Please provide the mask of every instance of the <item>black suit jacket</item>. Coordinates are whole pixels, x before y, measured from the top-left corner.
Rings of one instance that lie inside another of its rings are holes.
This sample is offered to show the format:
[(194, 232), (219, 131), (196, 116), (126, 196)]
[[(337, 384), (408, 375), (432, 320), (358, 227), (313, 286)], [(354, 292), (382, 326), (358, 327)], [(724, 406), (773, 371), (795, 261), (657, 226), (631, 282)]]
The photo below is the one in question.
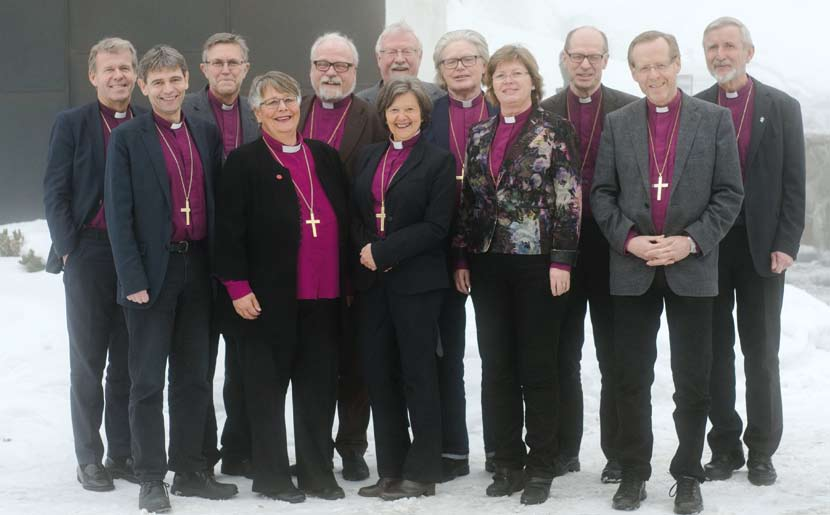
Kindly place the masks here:
[[(258, 320), (245, 320), (236, 314), (224, 286), (220, 292), (220, 315), (223, 329), (244, 339), (253, 338), (278, 343), (290, 343), (296, 339), (297, 315), (297, 261), (300, 242), (300, 206), (288, 170), (275, 161), (262, 139), (239, 147), (229, 155), (219, 182), (217, 201), (217, 230), (216, 275), (223, 280), (247, 280), (262, 309)], [(322, 142), (306, 139), (314, 162), (317, 175), (337, 218), (340, 243), (341, 285), (341, 299), (345, 297), (346, 262), (349, 225), (346, 177), (336, 150)]]
[[(352, 104), (344, 122), (344, 132), (338, 152), (350, 182), (353, 178), (355, 171), (355, 161), (360, 150), (367, 144), (383, 141), (386, 137), (386, 131), (375, 108), (359, 97), (352, 95)], [(299, 126), (300, 133), (304, 128), (311, 110), (312, 102), (316, 99), (316, 95), (309, 95), (304, 98), (301, 105), (301, 116)]]
[[(761, 276), (772, 278), (770, 253), (774, 251), (783, 252), (796, 259), (805, 222), (806, 173), (804, 136), (801, 109), (797, 100), (781, 91), (752, 78), (755, 87), (751, 138), (746, 163), (744, 189), (745, 193), (742, 210), (747, 232), (750, 251), (756, 271)], [(713, 103), (718, 103), (718, 85), (716, 84), (695, 96)]]
[[(376, 169), (389, 143), (385, 142), (373, 144), (364, 148), (357, 160), (358, 167), (352, 194), (352, 238), (354, 250), (354, 288), (360, 291), (370, 288), (381, 275), (391, 290), (400, 294), (413, 294), (444, 288), (449, 285), (446, 257), (447, 239), (455, 205), (455, 162), (451, 154), (420, 137), (406, 161), (392, 180), (385, 196), (386, 209), (385, 230), (384, 239), (377, 235), (374, 202), (371, 188)], [(375, 273), (359, 264), (359, 252), (367, 243), (371, 243), (373, 257), (378, 269)]]
[[(638, 99), (636, 96), (617, 90), (606, 87), (603, 83), (600, 87), (602, 91), (602, 103), (600, 116), (604, 118), (608, 114)], [(567, 93), (570, 88), (566, 88), (556, 94), (542, 101), (539, 105), (546, 110), (567, 119)]]
[[(105, 184), (105, 205), (109, 237), (111, 242), (118, 280), (117, 301), (126, 307), (137, 309), (146, 309), (152, 306), (159, 294), (165, 277), (169, 255), (168, 245), (172, 235), (170, 187), (164, 157), (152, 113), (147, 113), (121, 125), (112, 132), (107, 153)], [(196, 144), (204, 171), (207, 220), (208, 224), (208, 244), (212, 251), (215, 212), (214, 207), (214, 182), (221, 168), (222, 156), (221, 136), (216, 126), (198, 119), (185, 117), (187, 126)], [(145, 304), (138, 304), (127, 300), (125, 296), (147, 289), (151, 300)]]
[[(63, 268), (62, 256), (69, 254), (76, 248), (81, 229), (94, 218), (104, 197), (105, 152), (103, 131), (98, 101), (61, 112), (57, 116), (51, 132), (44, 183), (44, 202), (46, 217), (52, 240), (46, 267), (48, 272), (59, 273)], [(135, 116), (145, 113), (146, 109), (130, 105)]]
[[(208, 85), (201, 90), (187, 94), (183, 102), (182, 109), (188, 118), (199, 118), (209, 123), (216, 125), (216, 119), (208, 97)], [(253, 141), (259, 138), (261, 134), (259, 125), (250, 107), (247, 97), (239, 95), (239, 105), (242, 128), (242, 134), (240, 145)]]

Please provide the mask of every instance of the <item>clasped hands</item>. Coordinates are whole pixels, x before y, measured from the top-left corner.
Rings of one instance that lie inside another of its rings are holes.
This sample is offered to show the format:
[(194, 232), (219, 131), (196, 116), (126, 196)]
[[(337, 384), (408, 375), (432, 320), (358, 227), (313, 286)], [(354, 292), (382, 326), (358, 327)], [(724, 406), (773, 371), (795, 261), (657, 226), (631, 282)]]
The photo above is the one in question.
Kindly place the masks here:
[(641, 235), (631, 238), (628, 242), (626, 250), (637, 257), (644, 260), (648, 266), (667, 266), (678, 262), (684, 259), (690, 254), (691, 246), (688, 236), (682, 235), (675, 236), (653, 235)]

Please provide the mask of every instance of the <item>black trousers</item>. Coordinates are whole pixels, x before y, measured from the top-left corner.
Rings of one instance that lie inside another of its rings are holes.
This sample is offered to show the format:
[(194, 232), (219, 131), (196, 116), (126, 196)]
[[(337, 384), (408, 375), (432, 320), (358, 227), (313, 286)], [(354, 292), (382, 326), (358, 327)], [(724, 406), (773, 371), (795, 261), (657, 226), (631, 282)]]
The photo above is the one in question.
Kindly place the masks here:
[[(781, 327), (780, 318), (782, 308), (785, 276), (763, 277), (756, 272), (749, 250), (745, 226), (741, 225), (732, 228), (720, 244), (719, 275), (719, 295), (715, 298), (713, 328), (713, 362), (710, 386), (712, 404), (709, 415), (713, 427), (707, 436), (712, 453), (742, 453), (740, 438), (743, 431), (743, 439), (750, 451), (765, 456), (772, 456), (778, 448), (783, 432), (782, 404), (778, 357)], [(734, 362), (735, 329), (733, 319), (733, 310), (737, 296), (737, 323), (741, 349), (743, 353), (746, 390), (747, 427), (744, 432), (741, 418), (735, 408), (736, 395), (735, 391), (736, 377)]]
[(663, 268), (658, 268), (652, 286), (641, 296), (613, 296), (618, 393), (617, 398), (617, 411), (620, 423), (619, 451), (624, 476), (645, 480), (650, 479), (653, 444), (651, 394), (657, 350), (656, 340), (664, 303), (668, 322), (675, 407), (673, 415), (678, 441), (678, 447), (670, 465), (672, 477), (690, 476), (705, 481), (701, 459), (710, 399), (708, 389), (712, 356), (711, 347), (712, 310), (713, 297), (688, 297), (675, 295), (667, 285)]
[(337, 397), (338, 429), (335, 441), (335, 447), (340, 457), (363, 456), (368, 446), (367, 433), (370, 415), (370, 407), (368, 389), (363, 371), (362, 362), (356, 332), (356, 310), (350, 307), (347, 319), (347, 326), (340, 341), (339, 354)]
[[(127, 366), (128, 338), (122, 309), (116, 302), (116, 277), (111, 248), (105, 231), (88, 230), (84, 231), (77, 247), (68, 258), (63, 277), (65, 289), (67, 326), (69, 339), (70, 365), (70, 406), (76, 457), (79, 464), (102, 463), (104, 451), (100, 430), (103, 415), (108, 448), (107, 455), (116, 459), (131, 456), (131, 437), (128, 414), (130, 382)], [(102, 390), (102, 377), (106, 366), (105, 386)]]
[(211, 391), (207, 412), (203, 445), (203, 452), (208, 468), (212, 469), (221, 458), (234, 461), (249, 460), (251, 456), (251, 445), (250, 428), (247, 417), (237, 347), (231, 335), (222, 335), (225, 342), (225, 373), (223, 385), (223, 399), (226, 416), (221, 439), (222, 445), (221, 453), (217, 447), (217, 424), (212, 392), (218, 355), (220, 333), (214, 305), (211, 318), (209, 341), (209, 360), (207, 380)]
[[(210, 390), (207, 380), (209, 353), (209, 327), (211, 291), (207, 250), (198, 244), (186, 254), (171, 253), (164, 282), (155, 302), (149, 309), (125, 308), (125, 314), (130, 338), (129, 369), (132, 382), (129, 407), (133, 455), (136, 473), (140, 481), (163, 480), (168, 469), (178, 472), (190, 472), (206, 469), (206, 463), (202, 452), (204, 429)], [(168, 397), (170, 426), (168, 461), (165, 456), (165, 432), (163, 410), (163, 393), (166, 376), (169, 383)], [(169, 373), (164, 375), (169, 361)]]
[[(554, 462), (558, 452), (558, 379), (550, 371), (557, 371), (558, 342), (557, 337), (568, 296), (553, 297), (550, 289), (548, 257), (540, 255), (515, 255), (483, 254), (471, 256), (471, 292), (475, 309), (478, 342), (482, 365), (482, 395), (484, 431), (492, 436), (495, 466), (513, 469), (526, 468), (530, 477), (554, 478)], [(523, 427), (526, 431), (527, 450), (522, 440)]]
[(252, 438), (253, 492), (276, 493), (284, 490), (291, 485), (287, 447), (285, 415), (285, 398), (289, 381), (292, 387), (294, 434), (299, 489), (312, 490), (333, 487), (336, 483), (331, 466), (332, 445), (331, 434), (336, 396), (337, 360), (337, 348), (340, 335), (340, 300), (336, 299), (298, 301), (297, 338), (293, 341), (252, 339), (239, 342), (237, 347), (242, 366), (245, 397)]
[(613, 308), (609, 288), (609, 245), (593, 218), (584, 218), (579, 243), (579, 261), (571, 275), (571, 290), (559, 334), (559, 363), (558, 374), (560, 395), (559, 414), (559, 453), (565, 457), (575, 457), (579, 455), (583, 431), (583, 394), (581, 380), (581, 362), (584, 339), (584, 322), (589, 305), (596, 354), (601, 375), (600, 420), (601, 448), (607, 459), (617, 459), (616, 442), (618, 430), (614, 376)]
[[(378, 473), (381, 478), (399, 478), (433, 483), (441, 480), (441, 409), (435, 349), (438, 341), (438, 314), (444, 291), (438, 290), (410, 295), (394, 294), (382, 280), (368, 290), (358, 294), (356, 301), (359, 324), (359, 338), (372, 409)], [(408, 419), (411, 424), (412, 436), (410, 441)]]
[(464, 378), (464, 366), (466, 315), (465, 306), (467, 295), (462, 294), (454, 288), (449, 288), (444, 293), (438, 320), (440, 335), (440, 343), (437, 363), (441, 404), (442, 436), (442, 457), (454, 459), (466, 459), (469, 453), (469, 441), (466, 420), (466, 400)]

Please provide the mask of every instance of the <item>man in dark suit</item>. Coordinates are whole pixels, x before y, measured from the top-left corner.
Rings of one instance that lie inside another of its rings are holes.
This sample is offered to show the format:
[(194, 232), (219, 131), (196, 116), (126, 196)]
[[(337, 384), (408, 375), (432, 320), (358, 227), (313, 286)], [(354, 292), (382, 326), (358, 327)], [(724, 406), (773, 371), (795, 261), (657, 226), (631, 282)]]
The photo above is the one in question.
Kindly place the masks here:
[[(243, 144), (260, 138), (260, 130), (246, 97), (240, 95), (242, 84), (250, 67), (248, 46), (244, 38), (235, 34), (220, 32), (212, 35), (204, 42), (200, 69), (209, 83), (204, 89), (186, 95), (182, 107), (187, 118), (198, 118), (217, 127), (221, 134), (223, 146), (223, 162), (229, 153)], [(210, 472), (218, 461), (222, 459), (221, 473), (229, 475), (250, 475), (251, 453), (250, 426), (246, 412), (237, 345), (229, 335), (223, 335), (225, 343), (225, 373), (223, 395), (226, 418), (221, 437), (222, 448), (221, 453), (217, 448), (217, 426), (212, 394), (209, 402), (206, 420), (203, 450)], [(212, 391), (220, 336), (215, 313), (211, 318), (208, 381)]]
[(609, 57), (607, 38), (604, 33), (594, 27), (586, 26), (570, 30), (559, 58), (567, 72), (568, 88), (541, 102), (541, 107), (567, 119), (574, 124), (579, 138), (583, 204), (582, 224), (580, 229), (578, 265), (572, 270), (571, 290), (567, 310), (560, 329), (559, 342), (559, 450), (556, 466), (557, 475), (580, 470), (579, 453), (583, 432), (583, 399), (580, 364), (584, 339), (584, 319), (589, 304), (596, 352), (601, 374), (600, 422), (601, 446), (607, 462), (601, 474), (602, 483), (619, 483), (621, 473), (616, 446), (618, 423), (613, 376), (614, 362), (612, 305), (609, 290), (609, 246), (591, 213), (589, 199), (604, 118), (608, 114), (636, 100), (634, 96), (609, 88), (600, 82)]
[[(138, 509), (165, 511), (171, 507), (163, 481), (169, 466), (175, 473), (171, 491), (176, 494), (217, 499), (226, 499), (238, 493), (235, 485), (217, 483), (208, 468), (201, 450), (210, 391), (208, 383), (208, 338), (211, 304), (210, 259), (214, 220), (214, 180), (221, 166), (221, 140), (215, 127), (197, 119), (186, 119), (180, 109), (188, 83), (187, 65), (182, 55), (171, 47), (160, 45), (148, 50), (138, 65), (138, 84), (154, 111), (137, 117), (113, 132), (108, 149), (105, 183), (105, 204), (118, 284), (117, 297), (124, 310), (130, 340), (128, 365), (132, 382), (129, 411), (135, 471), (141, 484)], [(169, 464), (165, 452), (163, 394), (169, 358), (169, 407), (170, 419)]]
[(614, 509), (635, 510), (646, 496), (645, 483), (651, 476), (652, 443), (650, 394), (657, 351), (656, 339), (664, 303), (668, 320), (675, 407), (674, 418), (679, 444), (669, 469), (676, 483), (675, 513), (695, 513), (704, 509), (699, 483), (705, 480), (701, 460), (709, 400), (709, 372), (711, 365), (712, 306), (717, 290), (718, 244), (739, 213), (743, 192), (740, 176), (737, 147), (728, 110), (683, 94), (675, 84), (680, 70), (680, 53), (674, 36), (653, 30), (636, 36), (628, 48), (629, 69), (646, 97), (606, 116), (591, 195), (594, 217), (610, 244), (610, 290), (613, 306), (619, 432), (618, 445), (623, 478), (613, 500)]
[[(365, 145), (384, 140), (385, 133), (375, 108), (354, 94), (359, 57), (354, 43), (347, 37), (339, 33), (328, 33), (319, 37), (311, 47), (310, 81), (315, 93), (304, 98), (300, 108), (300, 131), (304, 137), (321, 141), (336, 149), (344, 166), (349, 184), (354, 176), (354, 163), (360, 149)], [(353, 324), (349, 324), (349, 329), (342, 339), (338, 357), (338, 430), (334, 445), (342, 459), (344, 480), (361, 481), (369, 477), (369, 469), (363, 457), (368, 445), (367, 432), (370, 411), (368, 394), (353, 329)]]
[[(412, 28), (404, 22), (397, 22), (387, 26), (379, 36), (375, 46), (375, 52), (378, 68), (381, 75), (381, 80), (370, 87), (360, 91), (356, 95), (370, 104), (375, 105), (378, 94), (384, 83), (396, 78), (407, 77), (417, 77), (423, 54), (422, 44)], [(423, 86), (429, 97), (433, 102), (447, 93), (431, 82), (423, 82)]]
[[(120, 38), (105, 38), (92, 47), (89, 57), (89, 78), (97, 93), (97, 101), (58, 114), (51, 134), (44, 185), (44, 202), (52, 243), (46, 269), (54, 274), (64, 270), (67, 326), (69, 335), (71, 379), (71, 414), (76, 455), (78, 462), (77, 477), (83, 488), (94, 491), (113, 490), (113, 476), (135, 481), (132, 465), (128, 411), (130, 383), (127, 367), (127, 332), (122, 311), (116, 301), (116, 278), (103, 207), (105, 149), (112, 130), (121, 123), (145, 111), (130, 105), (132, 91), (135, 85), (137, 60), (133, 44)], [(99, 432), (103, 412), (108, 446), (106, 461), (102, 464), (104, 449)], [(106, 388), (102, 391), (101, 380), (108, 357)]]
[[(749, 30), (737, 19), (725, 17), (713, 21), (704, 31), (703, 44), (709, 70), (718, 83), (696, 96), (730, 109), (735, 128), (745, 192), (744, 202), (738, 220), (720, 244), (719, 293), (715, 300), (713, 331), (713, 363), (710, 386), (712, 404), (709, 415), (713, 427), (707, 436), (713, 459), (704, 468), (707, 478), (714, 480), (726, 479), (745, 462), (740, 433), (749, 450), (747, 464), (749, 482), (758, 485), (773, 485), (777, 477), (771, 458), (779, 445), (783, 429), (782, 403), (778, 362), (785, 271), (796, 259), (805, 221), (805, 149), (800, 105), (794, 98), (747, 75), (746, 66), (755, 54)], [(735, 409), (734, 324), (732, 314), (737, 296), (738, 327), (746, 377), (747, 426), (744, 432), (741, 417)]]

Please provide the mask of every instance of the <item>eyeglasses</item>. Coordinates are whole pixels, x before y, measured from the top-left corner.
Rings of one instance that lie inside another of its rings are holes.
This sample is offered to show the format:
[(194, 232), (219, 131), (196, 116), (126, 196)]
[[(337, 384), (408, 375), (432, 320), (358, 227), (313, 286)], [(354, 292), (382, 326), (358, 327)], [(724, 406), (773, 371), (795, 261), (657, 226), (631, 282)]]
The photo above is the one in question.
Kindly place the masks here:
[(312, 62), (317, 70), (322, 72), (326, 72), (332, 67), (334, 67), (334, 70), (339, 73), (347, 72), (353, 66), (353, 63), (343, 62), (332, 62), (324, 60), (316, 60)]
[(661, 74), (667, 70), (671, 66), (675, 59), (673, 59), (666, 63), (662, 63), (647, 65), (640, 67), (634, 69), (635, 73), (639, 75), (647, 75), (652, 71), (656, 71)]
[(438, 63), (445, 68), (450, 69), (456, 69), (460, 62), (466, 68), (475, 65), (476, 61), (481, 56), (475, 55), (469, 55), (458, 58), (452, 58), (444, 59)]
[(260, 104), (260, 108), (270, 110), (274, 110), (278, 108), (281, 103), (284, 104), (285, 108), (289, 109), (296, 105), (300, 101), (300, 97), (286, 97), (284, 98), (272, 98), (264, 101)]
[(406, 48), (402, 49), (382, 49), (378, 52), (381, 54), (387, 56), (397, 57), (399, 55), (405, 58), (411, 57), (417, 54), (418, 50), (414, 48)]
[(244, 64), (248, 61), (241, 60), (243, 61), (232, 59), (228, 60), (214, 59), (216, 60), (206, 61), (203, 63), (208, 65), (212, 68), (218, 71), (223, 69), (227, 65), (230, 70), (234, 71), (240, 68)]
[(581, 64), (586, 58), (589, 63), (593, 65), (599, 63), (606, 55), (605, 53), (599, 54), (594, 54), (572, 53), (565, 51), (565, 53), (568, 57), (571, 62), (575, 64)]
[(523, 77), (530, 74), (526, 71), (514, 71), (509, 73), (510, 74), (501, 72), (493, 75), (492, 78), (493, 82), (505, 82), (508, 78), (512, 81), (518, 81)]

